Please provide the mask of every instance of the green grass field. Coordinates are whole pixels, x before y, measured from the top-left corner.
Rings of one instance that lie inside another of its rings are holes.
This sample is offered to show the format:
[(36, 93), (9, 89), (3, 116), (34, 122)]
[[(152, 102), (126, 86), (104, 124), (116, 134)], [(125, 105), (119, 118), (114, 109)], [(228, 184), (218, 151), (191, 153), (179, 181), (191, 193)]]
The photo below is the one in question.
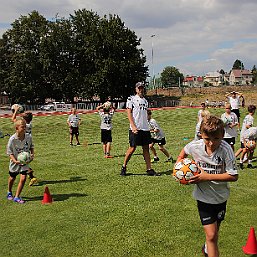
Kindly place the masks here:
[[(80, 130), (80, 138), (84, 146), (70, 147), (68, 129), (66, 123), (67, 116), (33, 117), (33, 135), (36, 156), (31, 165), (41, 182), (38, 186), (29, 187), (27, 182), (21, 195), (26, 202), (23, 206), (6, 199), (9, 157), (5, 154), (8, 137), (0, 139), (1, 144), (0, 153), (1, 188), (0, 209), (0, 229), (1, 233), (0, 257), (33, 257), (69, 257), (74, 256), (105, 257), (162, 257), (166, 256), (183, 257), (201, 256), (201, 247), (205, 239), (195, 202), (191, 195), (193, 186), (180, 186), (170, 175), (173, 165), (163, 161), (167, 158), (159, 152), (160, 162), (152, 165), (162, 176), (150, 177), (145, 175), (145, 164), (139, 147), (128, 164), (129, 177), (119, 177), (120, 170), (128, 144), (128, 121), (125, 113), (116, 113), (113, 119), (113, 143), (112, 154), (116, 157), (112, 159), (104, 159), (100, 143), (100, 120), (97, 114), (81, 114), (82, 122)], [(247, 237), (251, 226), (257, 227), (257, 169), (244, 169), (240, 174), (238, 182), (231, 183), (231, 192), (226, 217), (221, 227), (219, 240), (220, 256), (237, 257), (245, 256), (241, 247), (246, 244)], [(155, 110), (152, 115), (166, 132), (167, 148), (175, 158), (185, 144), (193, 138), (194, 134), (198, 109), (177, 109), (171, 110)], [(13, 134), (14, 130), (10, 119), (2, 118), (0, 122), (0, 128), (3, 132)], [(42, 205), (45, 186), (48, 186), (54, 201), (51, 205)], [(223, 113), (222, 109), (210, 109), (211, 113), (219, 115)], [(240, 145), (238, 138), (236, 148)], [(243, 109), (242, 116), (246, 114)]]

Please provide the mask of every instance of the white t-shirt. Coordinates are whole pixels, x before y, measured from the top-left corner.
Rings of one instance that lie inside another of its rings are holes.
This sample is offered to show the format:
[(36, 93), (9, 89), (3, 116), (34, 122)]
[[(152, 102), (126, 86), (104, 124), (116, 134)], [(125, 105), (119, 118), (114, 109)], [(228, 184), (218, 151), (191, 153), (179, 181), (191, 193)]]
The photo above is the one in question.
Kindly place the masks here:
[(70, 114), (68, 117), (68, 122), (70, 122), (71, 126), (74, 127), (78, 127), (80, 119), (78, 114)]
[(231, 105), (231, 109), (239, 109), (240, 105), (240, 97), (238, 96), (234, 97), (236, 98), (230, 97), (228, 97), (229, 102)]
[(257, 138), (257, 127), (252, 127), (248, 129), (247, 129), (242, 136), (242, 140), (244, 140), (242, 141), (243, 143), (245, 139), (246, 140), (256, 140)]
[(101, 118), (101, 123), (100, 127), (101, 129), (110, 130), (112, 129), (112, 118), (114, 114), (114, 111), (110, 111), (109, 113), (104, 113), (103, 111), (99, 111), (99, 114)]
[(236, 114), (232, 112), (230, 114), (224, 113), (221, 115), (221, 119), (226, 125), (224, 127), (225, 132), (224, 137), (225, 138), (230, 138), (237, 137), (237, 126), (232, 127), (234, 128), (229, 127), (229, 124), (238, 124), (238, 119)]
[(198, 112), (198, 122), (201, 122), (202, 120), (202, 114), (203, 110), (201, 108)]
[[(208, 155), (205, 149), (205, 144), (202, 138), (200, 140), (189, 142), (184, 148), (185, 153), (192, 156), (192, 158), (196, 161), (197, 165), (203, 169), (206, 172), (210, 174), (222, 174), (226, 172), (231, 175), (235, 175), (238, 174), (236, 167), (236, 159), (233, 151), (230, 145), (226, 142), (222, 140), (220, 146), (211, 154), (213, 155)], [(193, 192), (193, 197), (197, 200), (207, 203), (213, 204), (217, 204), (225, 202), (229, 196), (229, 186), (228, 182), (218, 181), (204, 181), (196, 184)]]
[[(134, 122), (138, 130), (149, 131), (149, 127), (147, 117), (147, 112), (148, 104), (147, 100), (143, 97), (142, 98), (137, 95), (132, 96), (128, 97), (126, 104), (126, 106), (128, 109), (132, 109), (132, 116), (134, 120)], [(131, 124), (130, 125), (130, 129), (132, 129)]]
[[(8, 142), (7, 147), (7, 155), (9, 155), (13, 154), (17, 161), (17, 157), (19, 153), (24, 152), (30, 152), (30, 149), (34, 148), (34, 146), (32, 140), (32, 136), (29, 134), (25, 133), (25, 136), (23, 140), (21, 140), (18, 138), (16, 132), (15, 134), (11, 136)], [(10, 159), (9, 167), (9, 171), (12, 172), (19, 172), (23, 170), (28, 170), (29, 168), (29, 166), (27, 165), (23, 165), (23, 166), (16, 164), (11, 160)]]
[(165, 137), (165, 135), (163, 131), (160, 127), (158, 123), (157, 123), (155, 119), (151, 118), (153, 119), (151, 119), (148, 121), (149, 125), (149, 129), (151, 130), (153, 129), (157, 129), (160, 131), (158, 132), (151, 133), (151, 136), (155, 139), (160, 140)]
[(32, 122), (28, 123), (26, 123), (26, 133), (31, 134), (32, 132)]
[(240, 142), (243, 142), (243, 135), (247, 129), (246, 127), (247, 126), (245, 125), (252, 126), (254, 121), (254, 117), (252, 115), (248, 114), (249, 115), (246, 115), (243, 121), (243, 122), (240, 135)]

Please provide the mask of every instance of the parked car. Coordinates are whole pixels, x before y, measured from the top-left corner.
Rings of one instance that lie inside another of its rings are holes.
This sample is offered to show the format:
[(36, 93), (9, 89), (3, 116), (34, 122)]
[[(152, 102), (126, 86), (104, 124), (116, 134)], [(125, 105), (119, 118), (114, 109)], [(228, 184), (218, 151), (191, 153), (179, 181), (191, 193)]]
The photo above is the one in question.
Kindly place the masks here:
[(55, 109), (55, 105), (51, 103), (47, 103), (49, 104), (46, 104), (40, 107), (40, 110), (47, 111), (54, 111)]
[(64, 102), (51, 102), (53, 103), (49, 103), (44, 105), (40, 107), (40, 110), (47, 111), (67, 111), (71, 109), (71, 104), (67, 104)]

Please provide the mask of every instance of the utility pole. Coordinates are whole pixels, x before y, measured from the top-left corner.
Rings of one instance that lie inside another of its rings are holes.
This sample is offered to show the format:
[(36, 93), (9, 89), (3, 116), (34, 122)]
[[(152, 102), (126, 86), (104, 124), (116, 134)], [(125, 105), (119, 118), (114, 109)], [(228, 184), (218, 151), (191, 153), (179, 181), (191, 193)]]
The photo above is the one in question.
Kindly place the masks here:
[(153, 37), (155, 37), (154, 33), (152, 36), (151, 34), (152, 43), (151, 41), (152, 45), (151, 51), (152, 63), (152, 82), (153, 88), (155, 88), (155, 84), (154, 71), (154, 48), (153, 50), (154, 46), (153, 41)]

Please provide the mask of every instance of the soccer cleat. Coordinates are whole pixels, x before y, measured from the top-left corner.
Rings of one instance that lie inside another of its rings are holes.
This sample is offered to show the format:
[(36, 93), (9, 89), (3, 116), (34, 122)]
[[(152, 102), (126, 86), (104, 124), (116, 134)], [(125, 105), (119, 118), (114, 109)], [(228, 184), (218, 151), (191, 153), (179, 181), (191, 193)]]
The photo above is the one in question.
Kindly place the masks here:
[(13, 201), (18, 203), (23, 204), (26, 202), (19, 197), (15, 197), (14, 199), (13, 197)]
[(159, 160), (159, 158), (158, 157), (154, 157), (151, 161), (151, 163), (158, 162)]
[(247, 166), (247, 168), (253, 169), (251, 168), (253, 168), (252, 164), (249, 163)]
[(120, 175), (122, 176), (126, 176), (126, 167), (122, 166)]
[(156, 174), (156, 172), (152, 169), (150, 169), (146, 171), (148, 176), (155, 176)]
[(36, 179), (35, 177), (31, 179), (29, 183), (29, 186), (33, 186), (33, 185), (38, 183), (37, 177)]
[(107, 155), (106, 158), (113, 158), (113, 156), (109, 155)]
[(208, 257), (208, 255), (205, 251), (205, 245), (203, 245), (202, 250), (203, 255), (206, 257)]
[(244, 163), (240, 163), (239, 165), (240, 169), (244, 170), (242, 169), (244, 169), (243, 164)]
[(74, 143), (70, 142), (70, 146), (73, 146), (73, 144)]
[(13, 200), (13, 197), (12, 192), (8, 192), (7, 197), (8, 200)]
[(173, 162), (173, 158), (171, 157), (170, 157), (164, 162)]
[(77, 142), (77, 146), (80, 146), (82, 144), (78, 143)]

